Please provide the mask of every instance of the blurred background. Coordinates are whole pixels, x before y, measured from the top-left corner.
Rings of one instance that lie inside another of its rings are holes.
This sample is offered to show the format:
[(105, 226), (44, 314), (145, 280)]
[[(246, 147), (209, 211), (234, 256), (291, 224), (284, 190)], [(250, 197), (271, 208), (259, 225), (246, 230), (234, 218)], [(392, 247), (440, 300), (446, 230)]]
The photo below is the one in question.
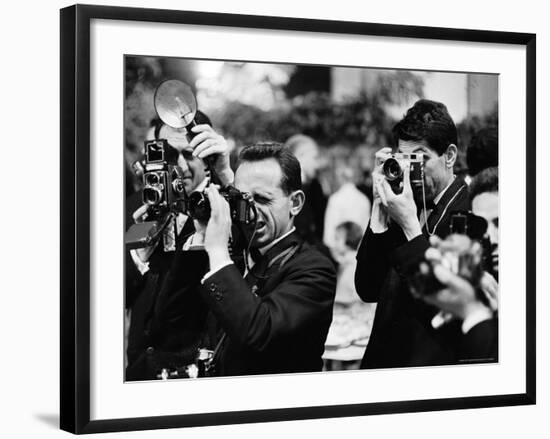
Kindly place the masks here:
[(258, 141), (276, 141), (288, 144), (301, 163), (306, 205), (296, 221), (297, 232), (331, 258), (339, 272), (333, 322), (326, 344), (325, 369), (330, 370), (357, 368), (368, 341), (376, 304), (362, 303), (354, 290), (355, 254), (369, 219), (372, 200), (372, 171), (375, 151), (386, 146), (392, 146), (392, 127), (418, 99), (423, 98), (444, 102), (457, 126), (459, 157), (455, 169), (456, 174), (468, 174), (465, 156), (467, 148), (474, 134), (483, 128), (498, 128), (498, 75), (280, 64), (127, 56), (125, 60), (125, 137), (126, 195), (140, 190), (140, 182), (131, 171), (131, 164), (142, 157), (143, 142), (150, 139), (152, 122), (157, 118), (153, 103), (154, 92), (159, 83), (167, 79), (178, 79), (190, 85), (196, 96), (199, 110), (209, 116), (215, 130), (226, 138), (232, 150), (232, 165), (242, 147)]
[[(473, 133), (485, 126), (498, 124), (498, 76), (494, 75), (297, 65), (193, 60), (188, 59), (127, 56), (126, 60), (125, 105), (126, 162), (128, 166), (139, 158), (148, 129), (156, 116), (153, 104), (153, 96), (156, 86), (165, 79), (179, 79), (190, 85), (195, 92), (199, 109), (209, 116), (216, 130), (230, 140), (236, 154), (244, 146), (259, 140), (272, 140), (284, 143), (290, 136), (299, 133), (311, 136), (319, 146), (318, 178), (328, 195), (337, 189), (338, 183), (335, 171), (342, 165), (352, 167), (359, 187), (370, 172), (374, 151), (391, 143), (391, 128), (417, 99), (424, 98), (440, 101), (446, 104), (459, 130), (460, 159), (456, 169), (457, 173), (467, 172), (464, 153)], [(139, 182), (130, 175), (127, 190), (138, 187)]]

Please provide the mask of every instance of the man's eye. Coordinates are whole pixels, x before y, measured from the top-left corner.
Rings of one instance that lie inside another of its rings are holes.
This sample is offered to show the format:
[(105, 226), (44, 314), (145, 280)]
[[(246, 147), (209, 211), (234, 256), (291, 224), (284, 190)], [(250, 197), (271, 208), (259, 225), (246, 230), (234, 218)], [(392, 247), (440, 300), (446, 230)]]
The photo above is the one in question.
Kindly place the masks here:
[(254, 199), (255, 202), (259, 204), (269, 204), (270, 202), (270, 200), (264, 197), (260, 196), (255, 196)]
[(194, 158), (191, 151), (183, 150), (185, 151), (181, 151), (181, 154), (183, 158), (187, 161), (193, 160)]

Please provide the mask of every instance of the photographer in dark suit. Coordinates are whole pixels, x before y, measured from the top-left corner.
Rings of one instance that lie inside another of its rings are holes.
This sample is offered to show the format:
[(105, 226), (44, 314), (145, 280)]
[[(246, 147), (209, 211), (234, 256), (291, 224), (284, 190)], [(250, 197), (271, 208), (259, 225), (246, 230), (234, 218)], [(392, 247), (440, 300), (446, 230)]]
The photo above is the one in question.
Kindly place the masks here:
[(250, 242), (250, 257), (244, 277), (230, 257), (228, 246), (232, 222), (229, 205), (214, 185), (206, 189), (211, 207), (211, 217), (206, 225), (197, 225), (198, 230), (193, 239), (193, 246), (203, 242), (205, 251), (180, 252), (172, 273), (174, 285), (195, 280), (197, 284), (196, 294), (202, 298), (215, 316), (222, 331), (214, 357), (217, 374), (225, 376), (259, 374), (321, 371), (326, 336), (331, 322), (336, 282), (335, 271), (330, 261), (298, 236), (293, 223), (304, 204), (304, 194), (301, 189), (300, 164), (290, 151), (278, 144), (269, 143), (247, 147), (241, 153), (234, 184), (237, 189), (252, 196), (257, 210), (257, 222), (252, 230), (245, 231)]
[(498, 357), (498, 314), (487, 299), (484, 282), (471, 281), (449, 269), (445, 254), (461, 252), (465, 247), (475, 248), (476, 243), (464, 235), (452, 235), (443, 240), (434, 236), (430, 240), (432, 246), (426, 252), (426, 264), (430, 264), (435, 278), (440, 284), (440, 288), (427, 294), (416, 297), (438, 308), (449, 317), (455, 319), (460, 323), (461, 335), (456, 346), (456, 357), (462, 361), (496, 361)]
[[(184, 214), (180, 213), (176, 216), (174, 235), (162, 235), (151, 247), (129, 251), (126, 260), (126, 305), (130, 318), (127, 346), (127, 357), (126, 380), (154, 380), (162, 369), (174, 369), (193, 362), (201, 344), (208, 310), (203, 303), (187, 293), (191, 284), (181, 284), (173, 291), (169, 303), (161, 295), (162, 287), (166, 280), (176, 253), (195, 230), (193, 221)], [(183, 174), (183, 183), (187, 193), (203, 189), (206, 185), (205, 157), (212, 157), (211, 162), (220, 179), (226, 183), (233, 180), (233, 174), (229, 167), (229, 150), (225, 139), (213, 130), (207, 117), (198, 111), (195, 119), (198, 125), (191, 129), (196, 135), (189, 143), (186, 128), (178, 129), (159, 123), (155, 129), (155, 139), (166, 139), (168, 146), (167, 154), (177, 155), (177, 163)], [(148, 218), (148, 206), (142, 204), (140, 191), (126, 201), (126, 211), (132, 212), (130, 221), (140, 222)]]
[(397, 367), (448, 364), (457, 362), (453, 345), (460, 334), (454, 324), (439, 326), (432, 319), (440, 310), (412, 297), (407, 278), (414, 272), (429, 246), (428, 238), (434, 234), (444, 238), (449, 232), (449, 221), (452, 211), (469, 209), (468, 189), (465, 183), (454, 175), (453, 169), (457, 156), (457, 129), (444, 104), (427, 100), (418, 100), (393, 130), (396, 143), (395, 152), (422, 154), (423, 179), (410, 183), (410, 165), (405, 165), (401, 191), (398, 195), (382, 173), (382, 164), (390, 155), (389, 147), (377, 152), (378, 165), (373, 174), (374, 182), (374, 199), (370, 222), (358, 251), (355, 279), (356, 291), (365, 302), (378, 302), (370, 340), (362, 362), (362, 368)]

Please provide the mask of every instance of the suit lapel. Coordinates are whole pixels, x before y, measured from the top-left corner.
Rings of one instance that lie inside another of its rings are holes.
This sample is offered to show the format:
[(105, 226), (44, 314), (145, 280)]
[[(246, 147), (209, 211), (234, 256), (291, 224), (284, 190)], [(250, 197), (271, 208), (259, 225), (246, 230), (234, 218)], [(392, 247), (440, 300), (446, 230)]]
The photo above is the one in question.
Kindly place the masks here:
[(427, 235), (428, 230), (432, 233), (437, 233), (438, 230), (436, 230), (443, 219), (442, 217), (452, 212), (448, 208), (457, 196), (464, 191), (467, 187), (466, 183), (461, 179), (463, 178), (456, 177), (437, 204), (428, 218), (427, 224), (423, 228), (423, 232)]
[(279, 269), (282, 263), (284, 263), (286, 259), (292, 257), (295, 248), (300, 245), (302, 241), (297, 232), (293, 232), (267, 251), (254, 266), (251, 271), (256, 278), (256, 281), (252, 289), (261, 296), (267, 294), (266, 290), (262, 291), (269, 280)]

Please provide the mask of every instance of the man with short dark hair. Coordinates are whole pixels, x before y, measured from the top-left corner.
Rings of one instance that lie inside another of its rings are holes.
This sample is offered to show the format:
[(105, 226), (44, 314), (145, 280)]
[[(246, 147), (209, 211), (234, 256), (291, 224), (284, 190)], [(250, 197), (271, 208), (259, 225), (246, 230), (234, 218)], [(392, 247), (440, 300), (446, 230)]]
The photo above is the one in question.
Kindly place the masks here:
[[(208, 310), (201, 301), (188, 294), (188, 289), (195, 285), (183, 284), (173, 290), (169, 300), (160, 293), (167, 278), (176, 253), (181, 250), (185, 240), (195, 232), (193, 221), (180, 211), (175, 219), (173, 239), (164, 239), (164, 234), (152, 246), (129, 251), (126, 258), (126, 307), (130, 315), (128, 332), (126, 380), (155, 380), (163, 369), (176, 369), (193, 362), (198, 348), (202, 346)], [(185, 189), (188, 194), (196, 190), (202, 190), (206, 185), (205, 157), (209, 157), (212, 167), (225, 184), (233, 180), (233, 174), (229, 167), (229, 148), (224, 138), (214, 131), (207, 116), (198, 111), (196, 119), (200, 124), (192, 128), (194, 136), (191, 142), (186, 128), (173, 128), (159, 121), (154, 128), (155, 139), (166, 139), (166, 154), (181, 170)], [(149, 205), (143, 205), (140, 191), (126, 201), (126, 211), (134, 218), (126, 222), (146, 220)]]
[(466, 160), (468, 168), (468, 173), (470, 177), (473, 177), (485, 169), (498, 166), (498, 127), (486, 127), (476, 132), (467, 148), (466, 156)]
[(390, 155), (391, 150), (386, 148), (377, 153), (378, 164), (374, 172), (374, 199), (370, 222), (358, 251), (355, 281), (358, 294), (365, 302), (378, 302), (372, 333), (362, 364), (362, 368), (399, 367), (457, 363), (452, 343), (457, 331), (456, 327), (433, 320), (439, 310), (413, 298), (407, 279), (417, 267), (429, 245), (428, 237), (434, 234), (443, 237), (448, 234), (451, 212), (458, 210), (467, 210), (469, 205), (467, 185), (460, 179), (455, 177), (453, 169), (457, 156), (457, 129), (446, 108), (442, 103), (426, 100), (418, 100), (393, 130), (396, 143), (394, 151), (407, 154), (418, 154), (422, 158), (423, 178), (410, 182), (410, 166), (405, 166), (402, 182), (399, 188), (392, 187), (382, 173), (382, 164)]
[(325, 339), (331, 322), (336, 280), (334, 268), (328, 259), (301, 239), (295, 231), (294, 220), (304, 205), (304, 194), (301, 189), (300, 164), (288, 149), (274, 143), (264, 143), (245, 148), (240, 155), (239, 165), (235, 173), (234, 187), (252, 196), (257, 210), (257, 222), (253, 230), (246, 230), (251, 257), (244, 277), (232, 260), (227, 248), (232, 226), (228, 202), (220, 195), (216, 186), (210, 186), (207, 191), (211, 207), (211, 216), (207, 225), (198, 226), (197, 239), (193, 238), (194, 245), (203, 240), (206, 252), (196, 251), (183, 252), (174, 268), (174, 284), (192, 279), (200, 285), (197, 292), (207, 304), (223, 331), (215, 356), (217, 374), (226, 376), (275, 373), (308, 372), (321, 370)]

